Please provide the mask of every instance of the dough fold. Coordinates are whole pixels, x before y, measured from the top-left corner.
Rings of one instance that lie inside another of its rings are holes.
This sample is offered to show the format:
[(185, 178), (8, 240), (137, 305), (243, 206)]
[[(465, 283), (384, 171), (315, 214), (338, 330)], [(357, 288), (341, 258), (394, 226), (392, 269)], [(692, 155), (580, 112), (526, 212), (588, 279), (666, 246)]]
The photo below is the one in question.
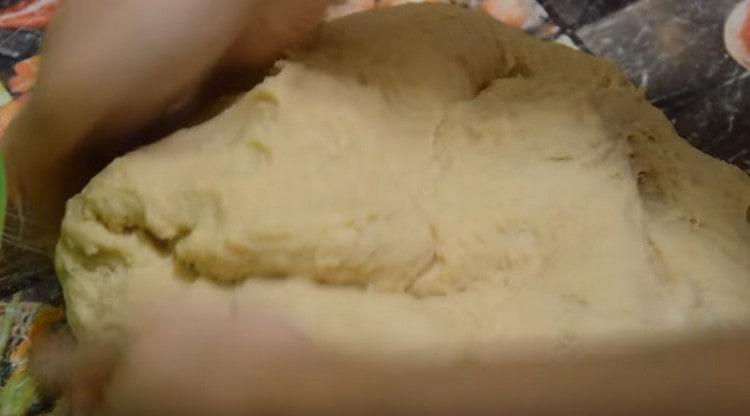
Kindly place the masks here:
[(428, 360), (479, 357), (492, 345), (495, 350), (526, 340), (558, 353), (587, 342), (657, 332), (682, 332), (747, 323), (750, 317), (750, 179), (742, 171), (693, 149), (675, 133), (669, 121), (610, 63), (561, 46), (533, 39), (480, 13), (446, 5), (422, 4), (369, 11), (326, 23), (310, 46), (278, 64), (279, 69), (217, 117), (117, 159), (69, 202), (56, 257), (71, 326), (78, 335), (108, 336), (138, 325), (127, 312), (144, 303), (196, 302), (231, 315), (268, 307), (291, 320), (316, 341), (334, 349), (363, 354), (407, 356)]

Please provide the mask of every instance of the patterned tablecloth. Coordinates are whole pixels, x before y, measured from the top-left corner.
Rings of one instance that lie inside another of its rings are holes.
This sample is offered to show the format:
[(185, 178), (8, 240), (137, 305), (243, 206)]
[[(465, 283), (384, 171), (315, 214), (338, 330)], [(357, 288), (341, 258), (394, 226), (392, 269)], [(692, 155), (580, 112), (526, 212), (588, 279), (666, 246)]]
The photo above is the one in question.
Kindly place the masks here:
[[(645, 89), (650, 100), (666, 112), (681, 135), (701, 150), (735, 164), (750, 173), (750, 29), (749, 0), (431, 0), (455, 3), (460, 6), (481, 9), (507, 24), (520, 28), (537, 37), (557, 42), (614, 60), (623, 68), (633, 81)], [(50, 326), (64, 324), (61, 293), (48, 260), (16, 237), (24, 233), (22, 216), (11, 212), (0, 259), (0, 386), (13, 385), (0, 390), (0, 416), (44, 414), (53, 408), (52, 404), (23, 386), (27, 353), (33, 334)], [(25, 103), (32, 91), (41, 59), (38, 54), (44, 31), (62, 0), (0, 0), (0, 135)], [(338, 0), (330, 7), (329, 18), (377, 7), (385, 7), (413, 1), (405, 0)]]

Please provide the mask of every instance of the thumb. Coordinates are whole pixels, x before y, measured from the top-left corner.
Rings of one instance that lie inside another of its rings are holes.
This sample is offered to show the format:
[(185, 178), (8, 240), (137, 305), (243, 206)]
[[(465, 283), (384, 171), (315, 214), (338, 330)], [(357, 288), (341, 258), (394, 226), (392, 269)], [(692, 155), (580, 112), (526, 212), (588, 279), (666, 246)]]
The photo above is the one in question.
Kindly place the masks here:
[(291, 49), (301, 46), (309, 39), (313, 30), (322, 20), (330, 0), (256, 0), (254, 4), (244, 32), (229, 50), (223, 62), (223, 66), (232, 70), (243, 70), (247, 68), (263, 67), (271, 64)]
[(51, 396), (64, 397), (67, 401), (69, 408), (74, 415), (90, 415), (99, 405), (102, 400), (120, 355), (120, 347), (95, 341), (76, 343), (72, 336), (67, 333), (45, 333), (35, 337), (29, 363), (31, 373), (43, 392)]

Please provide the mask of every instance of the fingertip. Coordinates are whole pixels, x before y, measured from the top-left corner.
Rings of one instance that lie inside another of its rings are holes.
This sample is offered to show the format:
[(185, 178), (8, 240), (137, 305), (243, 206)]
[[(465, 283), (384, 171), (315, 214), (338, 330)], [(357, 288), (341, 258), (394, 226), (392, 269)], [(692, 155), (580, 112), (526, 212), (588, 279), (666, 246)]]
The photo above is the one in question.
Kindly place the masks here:
[(74, 371), (75, 351), (74, 340), (67, 334), (45, 332), (35, 335), (32, 341), (29, 363), (30, 372), (41, 388), (45, 391), (55, 394), (59, 394), (69, 382)]
[(312, 34), (324, 17), (329, 0), (278, 0), (276, 1), (258, 1), (250, 13), (247, 28), (225, 55), (224, 66), (231, 68), (254, 68), (271, 66), (276, 60), (283, 58), (290, 50), (301, 47), (310, 39)]

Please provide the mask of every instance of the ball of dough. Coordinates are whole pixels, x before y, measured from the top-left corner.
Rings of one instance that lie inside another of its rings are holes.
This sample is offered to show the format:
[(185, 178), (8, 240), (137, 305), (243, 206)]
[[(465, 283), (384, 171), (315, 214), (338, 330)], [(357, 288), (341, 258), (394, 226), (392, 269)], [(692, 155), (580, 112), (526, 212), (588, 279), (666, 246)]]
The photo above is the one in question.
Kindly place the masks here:
[(217, 117), (117, 159), (69, 202), (56, 257), (71, 326), (78, 335), (114, 335), (138, 325), (127, 312), (144, 303), (198, 302), (230, 316), (263, 308), (277, 311), (326, 348), (361, 354), (446, 360), (472, 357), (519, 342), (533, 341), (547, 351), (562, 351), (586, 342), (636, 334), (733, 326), (750, 322), (750, 179), (740, 170), (696, 151), (676, 134), (667, 119), (610, 63), (561, 46), (533, 39), (480, 13), (446, 5), (419, 4), (360, 13), (325, 24), (311, 45), (279, 63), (278, 70)]

